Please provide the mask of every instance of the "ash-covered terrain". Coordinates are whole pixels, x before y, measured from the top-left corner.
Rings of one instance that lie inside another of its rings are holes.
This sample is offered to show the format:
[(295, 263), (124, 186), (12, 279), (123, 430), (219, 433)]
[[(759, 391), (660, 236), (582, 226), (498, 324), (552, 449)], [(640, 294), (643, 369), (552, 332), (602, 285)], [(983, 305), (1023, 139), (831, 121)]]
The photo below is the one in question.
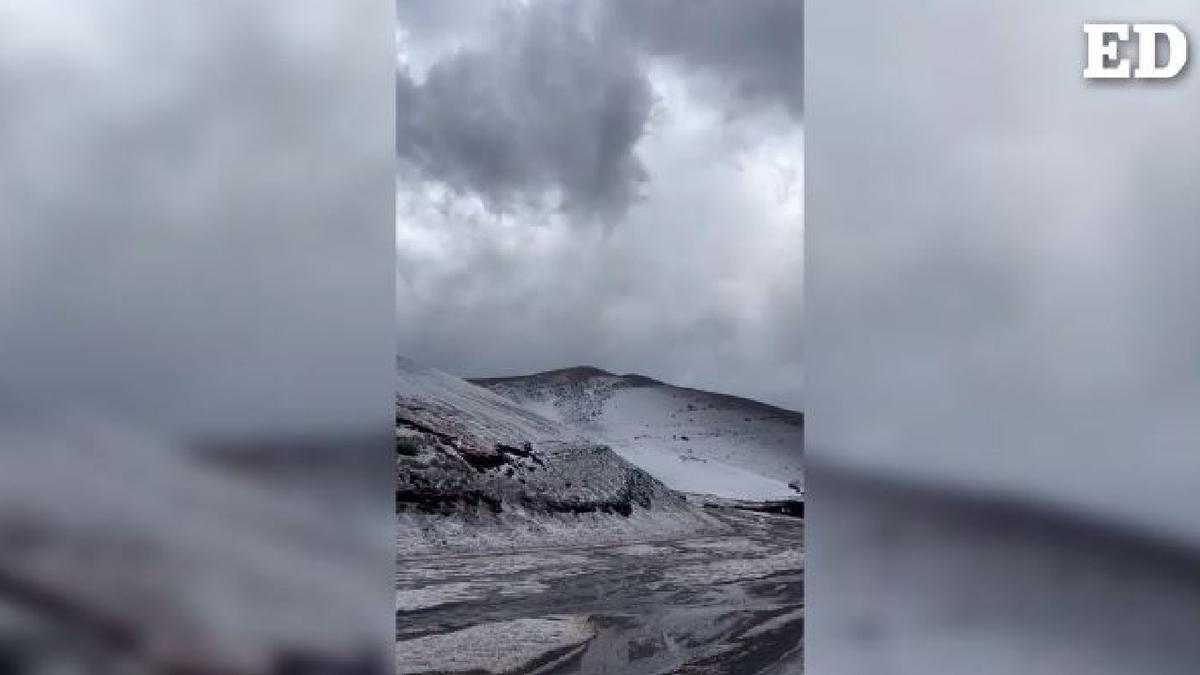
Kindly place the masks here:
[(738, 397), (669, 385), (638, 374), (617, 375), (592, 367), (578, 367), (522, 376), (473, 380), (476, 384), (576, 431), (602, 440), (622, 456), (676, 490), (738, 500), (797, 499), (803, 492), (804, 415)]
[[(396, 587), (396, 667), (398, 673), (799, 673), (803, 627), (803, 521), (797, 517), (744, 511), (733, 499), (694, 499), (667, 485), (581, 425), (550, 418), (512, 398), (402, 358), (398, 362), (396, 421), (396, 498), (398, 555)], [(702, 420), (730, 414), (710, 400), (706, 411), (681, 428), (709, 441), (701, 447), (716, 453), (722, 433), (703, 434)], [(674, 424), (668, 410), (657, 408), (642, 412), (647, 424), (660, 409), (655, 438)], [(745, 458), (751, 446), (732, 434), (727, 460)], [(764, 473), (781, 458), (744, 462)], [(752, 410), (740, 409), (741, 419), (754, 417)]]

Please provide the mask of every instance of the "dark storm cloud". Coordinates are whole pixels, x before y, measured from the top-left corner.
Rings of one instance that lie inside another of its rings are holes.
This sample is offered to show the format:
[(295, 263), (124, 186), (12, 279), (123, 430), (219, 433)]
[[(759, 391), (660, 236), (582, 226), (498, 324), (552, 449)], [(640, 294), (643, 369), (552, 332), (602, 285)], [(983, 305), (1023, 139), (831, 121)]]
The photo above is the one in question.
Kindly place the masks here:
[[(649, 3), (536, 0), (530, 3), (476, 3), (473, 11), (453, 15), (403, 2), (400, 8), (400, 76), (398, 80), (398, 343), (401, 353), (459, 375), (515, 374), (584, 363), (801, 408), (802, 239), (800, 89), (800, 13), (782, 3)], [(480, 26), (499, 11), (506, 21), (490, 34)], [(544, 208), (547, 194), (564, 199), (567, 209)], [(580, 222), (599, 222), (606, 227), (576, 227)]]
[(477, 193), (496, 211), (551, 193), (558, 194), (564, 210), (586, 217), (619, 218), (634, 199), (647, 174), (634, 149), (647, 126), (653, 95), (641, 63), (619, 36), (597, 25), (582, 5), (545, 2), (528, 9), (497, 13), (497, 28), (483, 45), (461, 49), (435, 62), (419, 83), (402, 69), (397, 76), (397, 152), (402, 161), (412, 164), (424, 178), (442, 181), (459, 191)]
[(550, 195), (557, 205), (583, 218), (619, 219), (649, 177), (635, 147), (652, 120), (653, 93), (646, 73), (646, 57), (664, 58), (708, 76), (714, 102), (733, 115), (755, 106), (781, 104), (799, 120), (803, 107), (803, 3), (792, 0), (699, 0), (542, 0), (529, 3), (426, 3), (403, 0), (396, 3), (403, 46), (435, 53), (426, 73), (416, 74), (408, 63), (397, 74), (397, 153), (402, 162), (425, 178), (442, 181), (461, 193), (476, 193), (496, 212), (520, 203), (539, 203)]
[(426, 0), (395, 0), (396, 17), (400, 27), (414, 30), (414, 38), (418, 39), (439, 37), (445, 34), (460, 31), (466, 26), (485, 23), (498, 5), (487, 0), (441, 0), (434, 2)]
[(611, 0), (613, 18), (650, 53), (678, 58), (694, 67), (711, 70), (729, 89), (727, 103), (782, 103), (799, 118), (803, 109), (804, 1), (794, 0)]
[(5, 11), (0, 33), (0, 223), (0, 388), (60, 409), (103, 407), (173, 430), (205, 431), (362, 424), (386, 412), (390, 306), (394, 162), (391, 147), (392, 18), (373, 3), (316, 0), (294, 3), (165, 3), (136, 0), (99, 0), (83, 6), (53, 1)]

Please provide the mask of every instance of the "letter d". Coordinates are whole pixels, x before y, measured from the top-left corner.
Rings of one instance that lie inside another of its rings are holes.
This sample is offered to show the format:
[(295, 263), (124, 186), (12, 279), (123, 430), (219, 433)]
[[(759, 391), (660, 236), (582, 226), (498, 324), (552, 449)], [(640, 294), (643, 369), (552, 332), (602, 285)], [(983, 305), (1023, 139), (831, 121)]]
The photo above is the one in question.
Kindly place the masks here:
[[(1188, 40), (1182, 30), (1172, 24), (1135, 24), (1132, 29), (1138, 36), (1139, 48), (1138, 64), (1134, 74), (1134, 78), (1151, 79), (1165, 79), (1174, 77), (1182, 71), (1187, 62)], [(1168, 62), (1160, 68), (1157, 64), (1157, 35), (1166, 36), (1168, 51)]]

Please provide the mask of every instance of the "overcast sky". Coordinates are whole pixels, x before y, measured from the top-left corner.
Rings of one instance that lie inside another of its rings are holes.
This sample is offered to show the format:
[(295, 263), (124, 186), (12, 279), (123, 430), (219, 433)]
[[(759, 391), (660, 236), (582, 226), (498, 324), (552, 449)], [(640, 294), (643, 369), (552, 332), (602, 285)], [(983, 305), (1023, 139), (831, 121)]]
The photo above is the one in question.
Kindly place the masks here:
[(386, 424), (390, 416), (393, 199), (392, 14), (390, 6), (369, 0), (164, 3), (157, 0), (95, 0), (88, 3), (0, 1), (0, 355), (0, 405), (15, 399), (61, 412), (97, 408), (173, 431), (263, 430)]
[(1200, 539), (1194, 510), (1200, 481), (1200, 193), (1195, 182), (1200, 173), (1200, 81), (1193, 72), (1171, 82), (1086, 82), (1083, 78), (1084, 21), (1158, 19), (1200, 28), (1200, 5), (1182, 0), (962, 3), (951, 0), (896, 4), (876, 0), (849, 0), (810, 7), (810, 49), (839, 56), (811, 64), (807, 114), (808, 142), (809, 280), (809, 459), (846, 461), (982, 485), (1173, 527)]
[(514, 374), (585, 364), (751, 397), (795, 408), (802, 408), (803, 148), (803, 4), (792, 0), (716, 1), (565, 0), (428, 2), (399, 0), (397, 104), (397, 317), (400, 353), (452, 373), (470, 376)]

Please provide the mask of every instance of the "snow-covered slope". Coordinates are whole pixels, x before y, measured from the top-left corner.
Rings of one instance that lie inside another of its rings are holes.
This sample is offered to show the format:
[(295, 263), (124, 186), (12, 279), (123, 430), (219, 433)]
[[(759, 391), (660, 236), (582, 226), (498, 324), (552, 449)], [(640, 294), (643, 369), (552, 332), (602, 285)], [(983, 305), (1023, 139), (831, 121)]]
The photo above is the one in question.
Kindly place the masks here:
[(397, 514), (401, 557), (450, 548), (489, 548), (543, 544), (588, 543), (679, 534), (717, 525), (713, 520), (646, 473), (576, 430), (545, 418), (487, 390), (441, 372), (398, 357), (396, 432), (397, 466)]
[(615, 375), (595, 368), (579, 367), (526, 376), (472, 380), (478, 384), (514, 403), (575, 430), (603, 440), (623, 457), (642, 468), (675, 490), (752, 500), (795, 498), (803, 491), (803, 418), (802, 414), (731, 396), (673, 386), (639, 375)]

